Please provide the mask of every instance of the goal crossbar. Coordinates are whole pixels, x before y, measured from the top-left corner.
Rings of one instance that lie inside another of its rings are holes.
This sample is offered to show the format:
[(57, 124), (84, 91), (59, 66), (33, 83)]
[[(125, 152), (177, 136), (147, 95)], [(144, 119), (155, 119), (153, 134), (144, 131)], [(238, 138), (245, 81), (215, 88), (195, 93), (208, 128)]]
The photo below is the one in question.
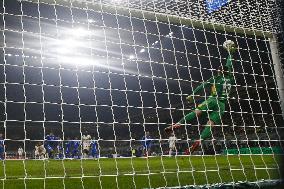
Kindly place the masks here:
[[(72, 0), (72, 7), (81, 9), (85, 9), (117, 15), (135, 18), (148, 20), (156, 22), (161, 22), (174, 24), (179, 25), (183, 25), (195, 28), (211, 30), (223, 32), (230, 32), (238, 34), (242, 34), (261, 37), (271, 38), (276, 34), (269, 31), (263, 31), (251, 28), (243, 27), (239, 27), (218, 23), (217, 24), (216, 20), (208, 21), (200, 20), (195, 18), (185, 17), (174, 15), (150, 11), (141, 9), (129, 8), (125, 6), (116, 4), (112, 4), (100, 3), (96, 2), (93, 0)], [(71, 3), (67, 0), (21, 0), (26, 1), (37, 3), (43, 3), (60, 5), (70, 7)]]

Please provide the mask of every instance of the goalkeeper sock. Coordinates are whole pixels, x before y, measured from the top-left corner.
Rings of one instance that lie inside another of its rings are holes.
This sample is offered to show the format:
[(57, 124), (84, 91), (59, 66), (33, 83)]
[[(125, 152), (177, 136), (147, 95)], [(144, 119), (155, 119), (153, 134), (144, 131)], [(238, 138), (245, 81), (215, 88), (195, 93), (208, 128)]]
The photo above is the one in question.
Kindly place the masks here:
[(205, 126), (205, 127), (201, 133), (201, 137), (200, 138), (204, 140), (205, 139), (211, 136), (211, 126), (207, 126), (209, 125)]
[(190, 154), (192, 154), (200, 145), (200, 140), (196, 140), (192, 145), (189, 150)]
[(191, 121), (195, 118), (196, 118), (196, 114), (195, 111), (193, 111), (191, 112), (181, 119), (178, 123), (182, 124), (187, 123)]

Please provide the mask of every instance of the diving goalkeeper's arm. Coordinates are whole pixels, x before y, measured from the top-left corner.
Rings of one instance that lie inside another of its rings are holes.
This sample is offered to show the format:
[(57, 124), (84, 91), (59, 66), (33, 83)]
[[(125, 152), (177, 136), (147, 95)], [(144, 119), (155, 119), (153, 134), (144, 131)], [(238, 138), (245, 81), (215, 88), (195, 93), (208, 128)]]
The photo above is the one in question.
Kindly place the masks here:
[[(203, 89), (204, 89), (210, 85), (217, 83), (218, 83), (218, 80), (220, 80), (220, 76), (223, 77), (221, 76), (228, 75), (233, 81), (232, 76), (233, 78), (232, 73), (233, 69), (232, 64), (232, 56), (235, 52), (237, 48), (234, 42), (230, 40), (228, 40), (224, 42), (223, 46), (227, 51), (229, 54), (226, 60), (226, 64), (223, 66), (222, 64), (219, 69), (219, 73), (223, 73), (212, 77), (208, 80), (204, 82), (195, 89), (191, 95), (186, 98), (186, 100), (190, 103), (192, 103), (194, 99), (193, 97)], [(212, 93), (217, 92), (215, 91), (211, 91), (211, 94), (211, 95), (215, 96)]]

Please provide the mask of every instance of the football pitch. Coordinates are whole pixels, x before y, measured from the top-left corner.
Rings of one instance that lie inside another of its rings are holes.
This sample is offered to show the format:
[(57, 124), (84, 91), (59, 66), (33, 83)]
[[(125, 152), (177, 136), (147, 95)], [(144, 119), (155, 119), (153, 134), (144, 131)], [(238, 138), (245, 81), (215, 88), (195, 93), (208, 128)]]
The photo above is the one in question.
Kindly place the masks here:
[(216, 156), (191, 156), (169, 157), (131, 158), (106, 158), (82, 160), (8, 160), (2, 161), (0, 168), (1, 188), (10, 189), (19, 189), (23, 188), (34, 189), (62, 189), (60, 188), (76, 189), (107, 188), (105, 189), (118, 188), (153, 188), (169, 186), (199, 185), (203, 184), (235, 182), (240, 181), (254, 181), (264, 179), (279, 179), (280, 177), (278, 170), (278, 160), (279, 156), (267, 155), (240, 155), (242, 156), (232, 155), (228, 156), (222, 155)]

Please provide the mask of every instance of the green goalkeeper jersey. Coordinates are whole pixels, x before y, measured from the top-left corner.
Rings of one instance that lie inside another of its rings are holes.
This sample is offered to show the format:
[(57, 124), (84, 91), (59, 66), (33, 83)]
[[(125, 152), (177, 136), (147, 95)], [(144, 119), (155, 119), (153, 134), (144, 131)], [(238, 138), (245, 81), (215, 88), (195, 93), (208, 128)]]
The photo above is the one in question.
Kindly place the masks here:
[(210, 93), (210, 97), (214, 97), (221, 101), (225, 101), (229, 96), (232, 84), (233, 84), (234, 80), (234, 78), (232, 72), (232, 58), (230, 54), (227, 58), (226, 65), (228, 73), (222, 74), (222, 73), (212, 77), (208, 80), (200, 85), (194, 90), (192, 95), (196, 94), (197, 93), (202, 89), (206, 88), (206, 87), (210, 86), (211, 90)]

